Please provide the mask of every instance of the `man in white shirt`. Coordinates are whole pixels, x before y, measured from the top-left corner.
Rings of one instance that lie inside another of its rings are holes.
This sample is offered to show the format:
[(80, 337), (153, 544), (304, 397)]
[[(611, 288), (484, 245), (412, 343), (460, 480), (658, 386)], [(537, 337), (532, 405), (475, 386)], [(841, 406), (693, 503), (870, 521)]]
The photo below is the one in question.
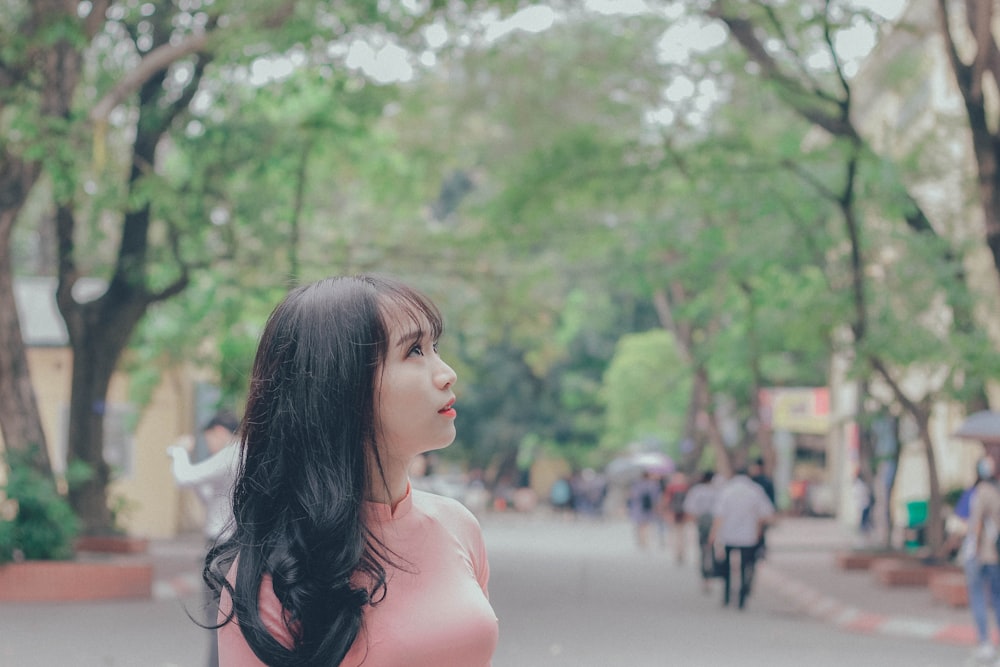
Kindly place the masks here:
[[(169, 447), (166, 452), (172, 460), (172, 470), (175, 481), (179, 486), (193, 488), (204, 506), (206, 514), (203, 531), (209, 548), (231, 528), (232, 518), (231, 493), (239, 461), (239, 447), (236, 435), (239, 423), (235, 415), (227, 411), (219, 411), (204, 426), (203, 433), (209, 453), (208, 458), (193, 464), (190, 457), (194, 447), (195, 441), (193, 436), (185, 436)], [(215, 667), (219, 664), (216, 632), (212, 630), (208, 666)], [(217, 602), (213, 599), (206, 599), (206, 621), (212, 625), (216, 622)]]
[(195, 443), (193, 436), (184, 436), (168, 448), (167, 453), (172, 459), (172, 469), (175, 480), (179, 486), (193, 488), (205, 507), (206, 514), (204, 528), (205, 537), (212, 543), (222, 534), (230, 522), (232, 514), (230, 497), (238, 461), (238, 443), (234, 434), (238, 428), (238, 421), (232, 413), (223, 411), (214, 415), (204, 427), (203, 433), (209, 453), (208, 458), (193, 464), (190, 457)]
[(738, 607), (742, 610), (750, 593), (756, 559), (757, 548), (764, 526), (773, 520), (775, 508), (762, 487), (750, 479), (744, 467), (724, 484), (719, 493), (713, 511), (714, 518), (710, 538), (716, 552), (721, 553), (723, 586), (723, 605), (728, 606), (730, 599), (730, 571), (732, 553), (738, 551), (740, 555), (740, 582)]

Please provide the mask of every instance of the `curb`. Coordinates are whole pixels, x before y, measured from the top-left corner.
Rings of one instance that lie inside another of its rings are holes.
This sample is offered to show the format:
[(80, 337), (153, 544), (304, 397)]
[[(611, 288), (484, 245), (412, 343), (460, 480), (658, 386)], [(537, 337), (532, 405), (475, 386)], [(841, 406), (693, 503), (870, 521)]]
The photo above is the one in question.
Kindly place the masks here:
[(765, 563), (760, 563), (757, 574), (761, 583), (776, 591), (794, 604), (797, 610), (815, 619), (830, 623), (848, 632), (927, 640), (955, 645), (975, 647), (976, 643), (976, 631), (972, 624), (941, 623), (917, 617), (905, 616), (893, 616), (871, 613), (820, 592), (806, 584), (782, 573)]

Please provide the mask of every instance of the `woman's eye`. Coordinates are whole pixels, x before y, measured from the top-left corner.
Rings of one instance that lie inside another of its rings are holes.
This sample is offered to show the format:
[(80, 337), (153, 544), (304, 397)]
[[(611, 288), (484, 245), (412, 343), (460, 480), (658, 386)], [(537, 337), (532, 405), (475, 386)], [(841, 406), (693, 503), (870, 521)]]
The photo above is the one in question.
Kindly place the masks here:
[[(424, 356), (424, 344), (420, 343), (421, 344), (416, 344), (411, 347), (408, 353), (408, 356)], [(438, 342), (434, 341), (431, 346), (434, 353), (438, 353)]]

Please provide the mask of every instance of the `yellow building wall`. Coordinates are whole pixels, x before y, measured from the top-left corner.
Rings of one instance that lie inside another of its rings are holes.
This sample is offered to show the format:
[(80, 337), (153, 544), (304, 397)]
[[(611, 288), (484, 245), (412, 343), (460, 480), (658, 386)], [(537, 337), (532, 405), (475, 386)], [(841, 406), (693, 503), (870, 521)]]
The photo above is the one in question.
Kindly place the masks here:
[[(109, 492), (112, 502), (119, 497), (125, 499), (126, 507), (120, 522), (129, 533), (149, 537), (172, 537), (181, 529), (189, 527), (181, 510), (191, 504), (184, 502), (183, 495), (174, 483), (169, 460), (165, 452), (168, 446), (183, 434), (193, 433), (193, 384), (189, 381), (185, 382), (183, 371), (174, 369), (165, 372), (150, 401), (142, 411), (134, 433), (134, 473), (123, 477), (111, 485)], [(123, 375), (117, 374), (109, 391), (109, 401), (127, 403), (127, 381)]]
[(58, 437), (63, 419), (62, 414), (63, 407), (68, 405), (70, 392), (71, 352), (68, 348), (46, 347), (28, 348), (27, 355), (29, 371), (31, 375), (47, 444), (50, 461), (56, 462), (62, 458), (59, 449), (59, 441)]

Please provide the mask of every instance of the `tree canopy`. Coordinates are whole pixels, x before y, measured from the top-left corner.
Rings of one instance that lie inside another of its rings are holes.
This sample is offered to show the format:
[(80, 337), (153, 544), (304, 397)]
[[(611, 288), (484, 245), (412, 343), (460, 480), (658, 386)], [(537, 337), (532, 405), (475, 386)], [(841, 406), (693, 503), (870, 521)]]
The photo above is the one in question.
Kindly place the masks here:
[[(599, 465), (631, 440), (654, 436), (692, 468), (710, 446), (719, 465), (767, 446), (756, 401), (767, 386), (826, 386), (834, 358), (846, 359), (876, 408), (909, 415), (925, 427), (934, 400), (979, 404), (999, 371), (987, 324), (977, 315), (990, 298), (967, 277), (967, 257), (995, 246), (989, 197), (966, 182), (946, 182), (949, 195), (981, 206), (987, 235), (969, 235), (920, 202), (919, 184), (943, 179), (925, 159), (930, 147), (971, 141), (978, 168), (988, 169), (986, 109), (969, 77), (990, 75), (983, 59), (965, 62), (944, 38), (944, 53), (970, 114), (968, 124), (908, 126), (908, 140), (887, 149), (865, 118), (866, 75), (905, 98), (919, 90), (920, 68), (876, 50), (873, 61), (898, 64), (867, 74), (847, 47), (861, 34), (886, 40), (892, 24), (852, 3), (649, 2), (637, 13), (561, 2), (527, 7), (508, 23), (518, 3), (236, 2), (49, 2), (0, 3), (5, 48), (0, 55), (0, 247), (7, 260), (0, 272), (0, 419), (8, 447), (27, 450), (43, 441), (12, 301), (15, 275), (44, 272), (59, 276), (59, 305), (74, 349), (70, 455), (94, 467), (92, 478), (70, 494), (87, 530), (106, 529), (108, 468), (101, 458), (102, 420), (94, 411), (116, 367), (130, 371), (138, 402), (161, 365), (188, 359), (212, 369), (227, 401), (239, 402), (258, 332), (269, 309), (288, 286), (329, 274), (376, 270), (409, 278), (440, 301), (449, 322), (442, 348), (456, 366), (463, 409), (458, 444), (449, 454), (477, 467), (501, 470), (541, 444), (581, 465)], [(82, 276), (104, 278), (106, 292), (86, 304), (73, 298), (72, 285)], [(935, 381), (914, 392), (908, 382), (917, 374)]]

